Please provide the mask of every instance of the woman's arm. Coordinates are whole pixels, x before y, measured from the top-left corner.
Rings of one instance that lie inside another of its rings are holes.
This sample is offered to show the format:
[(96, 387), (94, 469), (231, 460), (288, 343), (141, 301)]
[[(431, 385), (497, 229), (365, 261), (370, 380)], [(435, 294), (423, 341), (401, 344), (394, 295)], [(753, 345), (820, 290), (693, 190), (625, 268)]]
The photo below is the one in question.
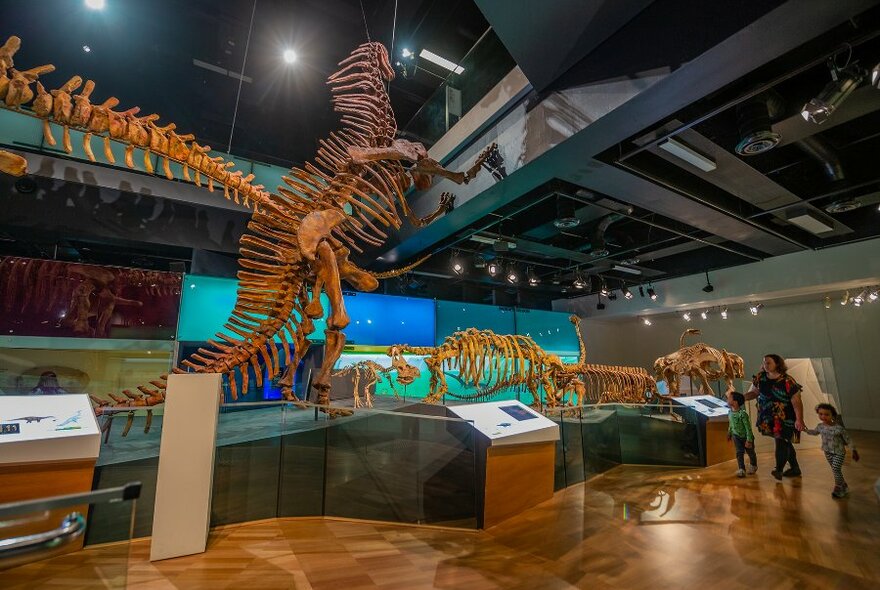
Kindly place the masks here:
[(749, 390), (744, 395), (745, 400), (751, 400), (757, 398), (759, 393), (757, 388), (753, 383)]
[(800, 392), (798, 392), (791, 397), (791, 401), (795, 412), (795, 426), (796, 430), (801, 431), (805, 430), (805, 425), (803, 421), (803, 404)]

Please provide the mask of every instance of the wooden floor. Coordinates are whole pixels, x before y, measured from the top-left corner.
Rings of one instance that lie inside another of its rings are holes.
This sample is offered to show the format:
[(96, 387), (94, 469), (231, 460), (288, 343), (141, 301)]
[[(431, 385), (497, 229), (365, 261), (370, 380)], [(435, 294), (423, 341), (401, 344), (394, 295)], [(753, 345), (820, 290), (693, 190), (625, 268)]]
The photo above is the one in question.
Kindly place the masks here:
[(207, 554), (149, 564), (147, 540), (132, 544), (126, 572), (126, 546), (97, 548), (0, 573), (0, 587), (13, 589), (126, 587), (134, 589), (209, 588), (381, 589), (576, 588), (711, 588), (790, 589), (799, 588), (880, 588), (880, 507), (872, 485), (880, 475), (880, 433), (856, 433), (864, 458), (843, 468), (853, 492), (847, 500), (831, 499), (831, 471), (817, 448), (801, 452), (804, 478), (778, 483), (770, 477), (770, 454), (759, 454), (760, 473), (741, 481), (733, 477), (734, 465), (728, 462), (702, 471), (626, 466), (556, 494), (553, 499), (486, 532), (463, 532), (316, 519), (271, 521), (223, 529), (212, 534)]

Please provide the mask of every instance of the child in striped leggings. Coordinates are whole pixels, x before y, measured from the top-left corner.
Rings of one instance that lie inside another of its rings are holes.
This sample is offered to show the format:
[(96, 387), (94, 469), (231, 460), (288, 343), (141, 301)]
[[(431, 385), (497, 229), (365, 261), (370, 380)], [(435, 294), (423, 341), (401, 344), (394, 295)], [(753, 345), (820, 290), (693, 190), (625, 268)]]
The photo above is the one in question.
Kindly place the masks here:
[(850, 446), (854, 460), (859, 461), (859, 455), (854, 443), (846, 430), (840, 425), (835, 423), (838, 417), (838, 411), (830, 404), (822, 403), (817, 405), (815, 409), (820, 420), (815, 429), (807, 429), (803, 432), (812, 435), (821, 435), (822, 449), (831, 467), (835, 481), (835, 486), (831, 496), (839, 499), (849, 494), (848, 486), (844, 479), (842, 472), (842, 466), (845, 458), (846, 446)]

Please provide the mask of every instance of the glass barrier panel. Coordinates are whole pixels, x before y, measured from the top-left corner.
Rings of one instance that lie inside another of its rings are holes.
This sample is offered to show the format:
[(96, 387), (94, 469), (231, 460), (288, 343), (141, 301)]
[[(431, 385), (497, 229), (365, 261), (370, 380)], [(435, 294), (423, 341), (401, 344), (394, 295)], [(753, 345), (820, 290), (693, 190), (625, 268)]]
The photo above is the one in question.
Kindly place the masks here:
[(617, 415), (614, 407), (598, 406), (582, 408), (580, 412), (580, 424), (583, 438), (584, 458), (583, 457), (585, 474), (592, 475), (602, 473), (622, 463), (620, 440)]
[[(53, 497), (0, 505), (0, 576), (3, 588), (37, 588), (69, 586), (79, 583), (79, 587), (91, 587), (98, 580), (101, 588), (127, 588), (131, 532), (134, 527), (136, 501), (140, 484), (134, 483), (119, 487), (72, 495)], [(127, 532), (115, 543), (95, 548), (82, 549), (93, 526), (94, 515), (98, 509), (109, 505), (118, 506), (114, 527)]]
[(340, 419), (327, 430), (327, 442), (324, 514), (332, 516), (426, 524), (442, 524), (472, 528), (476, 527), (474, 476), (474, 429), (464, 421), (391, 412), (360, 411), (349, 417)]
[(549, 419), (558, 425), (560, 433), (560, 437), (555, 444), (554, 471), (554, 492), (566, 487), (566, 471), (565, 454), (563, 438), (563, 434), (564, 425), (558, 412), (546, 415)]
[(665, 405), (616, 405), (622, 463), (648, 465), (701, 466), (701, 452), (702, 444), (696, 412), (689, 408)]

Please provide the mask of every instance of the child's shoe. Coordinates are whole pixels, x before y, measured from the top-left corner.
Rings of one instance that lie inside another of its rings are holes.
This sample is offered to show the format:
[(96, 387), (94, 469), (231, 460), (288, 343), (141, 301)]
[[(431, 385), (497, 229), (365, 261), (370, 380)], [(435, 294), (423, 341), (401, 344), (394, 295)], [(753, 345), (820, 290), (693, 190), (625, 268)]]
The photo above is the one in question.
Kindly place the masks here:
[(744, 469), (738, 469), (735, 474), (737, 478), (744, 478), (746, 475), (746, 473)]
[(753, 475), (757, 472), (758, 468), (757, 465), (750, 465), (747, 467), (746, 474), (749, 475)]
[(832, 492), (832, 498), (842, 498), (848, 495), (848, 489), (840, 486), (835, 486)]

